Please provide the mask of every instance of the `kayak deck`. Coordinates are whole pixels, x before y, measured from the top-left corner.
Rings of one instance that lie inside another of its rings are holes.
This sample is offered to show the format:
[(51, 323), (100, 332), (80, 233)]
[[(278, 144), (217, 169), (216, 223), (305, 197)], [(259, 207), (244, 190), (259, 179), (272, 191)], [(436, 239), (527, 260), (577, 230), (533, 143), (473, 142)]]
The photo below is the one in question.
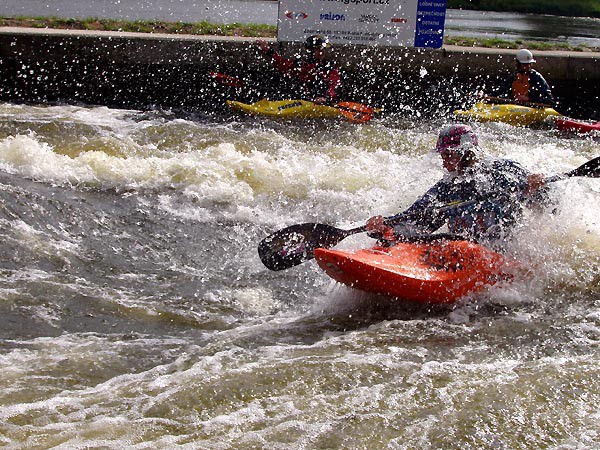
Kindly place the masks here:
[(400, 243), (391, 247), (376, 247), (351, 251), (336, 250), (319, 248), (314, 251), (314, 255), (320, 268), (329, 276), (335, 280), (351, 287), (368, 292), (395, 297), (421, 303), (452, 303), (466, 295), (480, 291), (499, 281), (511, 278), (508, 261), (504, 256), (485, 247), (468, 241), (442, 241), (433, 243)]
[(331, 106), (318, 104), (304, 100), (286, 100), (272, 101), (263, 99), (252, 104), (248, 104), (236, 101), (228, 100), (225, 102), (231, 109), (235, 111), (253, 115), (280, 118), (287, 118), (291, 119), (296, 118), (304, 119), (338, 117), (342, 115), (339, 109)]
[(545, 107), (536, 108), (512, 104), (493, 104), (481, 102), (475, 104), (470, 110), (457, 110), (453, 113), (459, 117), (484, 122), (501, 122), (517, 126), (529, 126), (542, 123), (549, 117), (561, 115), (557, 111), (549, 107)]

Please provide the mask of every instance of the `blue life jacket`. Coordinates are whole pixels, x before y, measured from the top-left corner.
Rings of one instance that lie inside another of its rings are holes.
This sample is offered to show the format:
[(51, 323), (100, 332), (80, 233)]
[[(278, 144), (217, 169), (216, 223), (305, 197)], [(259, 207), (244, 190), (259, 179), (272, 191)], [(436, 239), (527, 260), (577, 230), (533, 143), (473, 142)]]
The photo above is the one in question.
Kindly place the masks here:
[[(509, 160), (485, 160), (478, 162), (463, 173), (449, 173), (433, 186), (410, 207), (397, 215), (385, 218), (399, 223), (397, 230), (399, 234), (408, 226), (418, 233), (431, 233), (447, 223), (449, 232), (476, 240), (498, 238), (506, 234), (521, 216), (524, 202), (529, 200), (524, 194), (529, 172), (516, 162)], [(466, 206), (460, 204), (474, 199), (478, 200)], [(446, 208), (450, 205), (458, 205), (454, 208)]]

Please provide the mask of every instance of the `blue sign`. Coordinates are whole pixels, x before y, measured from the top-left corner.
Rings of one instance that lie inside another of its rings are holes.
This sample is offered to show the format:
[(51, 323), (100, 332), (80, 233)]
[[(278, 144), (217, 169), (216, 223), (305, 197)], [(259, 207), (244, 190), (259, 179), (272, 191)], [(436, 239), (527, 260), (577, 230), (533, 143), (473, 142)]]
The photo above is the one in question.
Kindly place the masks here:
[(446, 9), (446, 0), (418, 0), (417, 9), (417, 14), (414, 47), (429, 47), (438, 48), (442, 47)]

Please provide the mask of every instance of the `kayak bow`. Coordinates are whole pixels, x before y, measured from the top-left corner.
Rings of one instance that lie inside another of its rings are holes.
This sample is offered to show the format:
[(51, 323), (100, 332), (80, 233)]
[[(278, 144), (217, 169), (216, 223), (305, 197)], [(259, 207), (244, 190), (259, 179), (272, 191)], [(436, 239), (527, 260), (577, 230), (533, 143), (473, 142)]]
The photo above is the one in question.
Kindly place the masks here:
[(390, 247), (375, 247), (353, 251), (347, 251), (318, 248), (314, 250), (314, 256), (320, 267), (327, 275), (339, 282), (362, 291), (396, 297), (419, 303), (452, 303), (469, 294), (481, 291), (499, 281), (512, 278), (511, 273), (518, 265), (501, 254), (475, 243), (466, 241), (439, 241), (432, 243), (400, 243)]

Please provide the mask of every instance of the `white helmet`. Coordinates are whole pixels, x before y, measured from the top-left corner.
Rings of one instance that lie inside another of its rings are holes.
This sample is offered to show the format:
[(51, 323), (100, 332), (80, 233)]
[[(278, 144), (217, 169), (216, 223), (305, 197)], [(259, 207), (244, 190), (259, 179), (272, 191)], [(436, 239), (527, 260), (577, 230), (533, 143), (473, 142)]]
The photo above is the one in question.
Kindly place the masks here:
[(536, 62), (533, 56), (532, 52), (526, 49), (521, 49), (517, 51), (516, 55), (516, 59), (519, 63), (524, 64), (529, 64), (534, 63)]

